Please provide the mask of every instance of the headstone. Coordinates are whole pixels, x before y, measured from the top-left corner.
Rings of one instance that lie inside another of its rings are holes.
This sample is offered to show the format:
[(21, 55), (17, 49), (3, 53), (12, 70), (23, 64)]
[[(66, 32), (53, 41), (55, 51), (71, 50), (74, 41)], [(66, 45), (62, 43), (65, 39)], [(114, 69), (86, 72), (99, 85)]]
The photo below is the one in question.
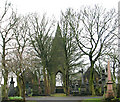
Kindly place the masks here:
[(98, 82), (99, 84), (99, 92), (100, 94), (98, 95), (102, 95), (102, 79), (100, 78)]
[(86, 80), (86, 95), (90, 95), (89, 87), (89, 83), (87, 78)]
[(105, 90), (104, 87), (106, 83), (106, 79), (105, 70), (103, 68), (102, 73), (102, 77), (101, 82), (102, 80), (102, 84), (101, 87), (102, 85), (101, 92), (103, 96)]
[(56, 86), (56, 93), (64, 93), (64, 90), (62, 86)]
[(39, 96), (40, 95), (39, 90), (39, 84), (35, 81), (33, 85), (32, 92), (34, 93), (31, 95), (35, 96)]
[(15, 89), (14, 85), (15, 81), (14, 83), (13, 78), (12, 76), (10, 83), (9, 92), (8, 91), (8, 96), (15, 96)]
[(80, 91), (80, 95), (85, 95), (86, 93), (86, 88), (84, 83), (83, 70), (82, 68), (82, 81)]
[(113, 85), (112, 87), (113, 83), (111, 77), (110, 65), (110, 61), (108, 61), (108, 67), (107, 65), (108, 71), (107, 69), (108, 76), (107, 89), (105, 97), (106, 99), (110, 99), (114, 98)]
[(41, 95), (44, 95), (45, 94), (45, 90), (44, 83), (41, 79), (40, 83), (41, 93)]
[(70, 90), (70, 94), (72, 94), (72, 80), (70, 80), (69, 84)]
[(73, 80), (71, 83), (71, 94), (73, 94), (75, 85)]
[(27, 96), (30, 96), (31, 94), (31, 88), (29, 86), (26, 92)]
[(79, 87), (78, 82), (76, 79), (75, 87), (74, 88), (74, 92), (76, 95), (79, 94), (79, 90), (78, 87), (79, 89), (78, 85)]
[(72, 92), (74, 96), (80, 95), (79, 94), (79, 88), (78, 81), (76, 80), (74, 80), (72, 84)]

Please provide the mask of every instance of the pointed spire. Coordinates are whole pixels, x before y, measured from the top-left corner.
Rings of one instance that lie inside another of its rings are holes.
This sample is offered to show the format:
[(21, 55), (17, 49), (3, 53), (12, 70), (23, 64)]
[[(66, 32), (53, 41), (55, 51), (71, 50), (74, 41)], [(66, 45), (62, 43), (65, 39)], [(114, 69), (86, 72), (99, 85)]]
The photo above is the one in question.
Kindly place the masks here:
[(108, 61), (108, 67), (107, 65), (108, 71), (108, 81), (111, 81), (111, 77), (110, 66), (110, 61)]
[(57, 28), (55, 36), (60, 37), (62, 37), (61, 32), (60, 26), (59, 25), (59, 21), (57, 24)]

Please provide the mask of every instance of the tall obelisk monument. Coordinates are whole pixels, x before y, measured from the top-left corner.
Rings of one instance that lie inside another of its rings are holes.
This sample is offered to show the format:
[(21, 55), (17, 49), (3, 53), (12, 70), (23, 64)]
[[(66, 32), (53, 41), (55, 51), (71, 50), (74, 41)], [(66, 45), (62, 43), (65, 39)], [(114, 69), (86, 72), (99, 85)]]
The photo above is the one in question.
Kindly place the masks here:
[(111, 76), (110, 65), (110, 61), (108, 61), (107, 71), (108, 75), (107, 90), (106, 93), (106, 98), (110, 99), (113, 98), (114, 98), (114, 97), (113, 84)]

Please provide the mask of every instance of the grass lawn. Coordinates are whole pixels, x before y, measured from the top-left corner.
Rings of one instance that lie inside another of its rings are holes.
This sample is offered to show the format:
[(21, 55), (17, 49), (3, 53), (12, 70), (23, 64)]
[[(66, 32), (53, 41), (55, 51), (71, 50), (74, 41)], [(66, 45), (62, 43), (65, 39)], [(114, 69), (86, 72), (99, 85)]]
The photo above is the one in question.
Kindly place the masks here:
[(10, 100), (20, 100), (24, 98), (16, 96), (14, 97), (9, 97)]
[(91, 99), (86, 99), (81, 102), (102, 102), (102, 99), (100, 98), (89, 98)]
[(62, 93), (58, 94), (51, 94), (51, 96), (56, 97), (66, 97), (66, 94), (60, 94)]
[[(118, 100), (114, 99), (113, 99), (110, 101), (105, 100), (98, 98), (89, 98), (91, 99), (86, 99), (81, 102), (118, 102)], [(119, 97), (119, 102), (120, 102), (120, 98)]]

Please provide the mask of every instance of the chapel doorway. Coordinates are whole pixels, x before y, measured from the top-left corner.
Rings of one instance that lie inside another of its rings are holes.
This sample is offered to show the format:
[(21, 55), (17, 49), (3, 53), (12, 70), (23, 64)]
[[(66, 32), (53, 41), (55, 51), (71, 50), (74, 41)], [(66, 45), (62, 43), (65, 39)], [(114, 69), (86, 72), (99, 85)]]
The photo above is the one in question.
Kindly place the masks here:
[(57, 72), (56, 77), (56, 93), (64, 93), (63, 84), (63, 74), (61, 72)]

